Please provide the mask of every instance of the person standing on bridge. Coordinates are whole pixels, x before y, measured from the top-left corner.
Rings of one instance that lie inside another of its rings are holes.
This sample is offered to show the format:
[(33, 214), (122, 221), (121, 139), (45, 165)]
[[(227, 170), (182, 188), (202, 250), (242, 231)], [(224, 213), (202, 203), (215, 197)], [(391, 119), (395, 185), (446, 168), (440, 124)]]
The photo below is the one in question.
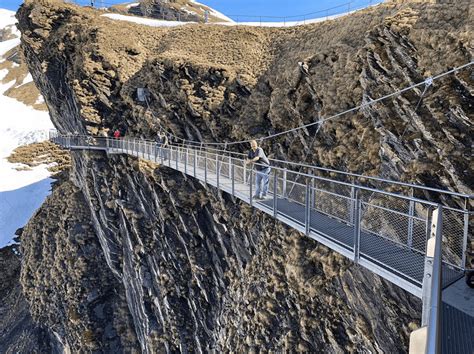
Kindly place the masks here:
[(256, 188), (254, 198), (257, 199), (265, 199), (268, 191), (270, 170), (270, 163), (264, 151), (258, 144), (256, 140), (250, 141), (251, 149), (248, 154), (248, 157), (245, 162), (247, 164), (254, 163), (256, 171)]
[(166, 148), (168, 144), (168, 139), (165, 133), (158, 133), (157, 137), (156, 138), (157, 150), (159, 155), (164, 159), (166, 159), (167, 158), (164, 148)]

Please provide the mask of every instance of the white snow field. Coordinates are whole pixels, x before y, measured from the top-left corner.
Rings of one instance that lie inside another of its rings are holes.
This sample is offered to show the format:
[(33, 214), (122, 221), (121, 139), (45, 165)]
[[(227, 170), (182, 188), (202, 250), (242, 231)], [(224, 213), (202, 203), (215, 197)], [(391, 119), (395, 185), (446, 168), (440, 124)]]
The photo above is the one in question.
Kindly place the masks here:
[[(48, 130), (54, 128), (47, 112), (35, 110), (31, 107), (4, 95), (5, 91), (15, 84), (16, 82), (2, 83), (9, 70), (0, 70), (0, 248), (12, 243), (15, 231), (19, 228), (24, 226), (50, 193), (52, 180), (49, 172), (43, 164), (29, 171), (19, 171), (14, 168), (19, 165), (9, 163), (6, 159), (17, 146), (48, 139)], [(16, 24), (16, 20), (12, 11), (0, 9), (0, 29)], [(6, 60), (2, 57), (11, 49), (17, 46), (20, 42), (19, 38), (0, 42), (0, 62)], [(33, 80), (30, 74), (23, 81), (22, 85)], [(19, 32), (13, 27), (13, 33), (19, 36)]]

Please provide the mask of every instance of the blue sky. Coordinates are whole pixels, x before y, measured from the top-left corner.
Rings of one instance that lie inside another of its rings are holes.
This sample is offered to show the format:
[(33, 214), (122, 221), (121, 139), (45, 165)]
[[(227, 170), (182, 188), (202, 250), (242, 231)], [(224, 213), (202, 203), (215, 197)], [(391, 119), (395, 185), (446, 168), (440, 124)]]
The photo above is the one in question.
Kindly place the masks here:
[[(200, 0), (199, 2), (203, 3), (227, 15), (274, 16), (296, 16), (319, 11), (324, 11), (321, 13), (307, 16), (313, 18), (326, 16), (324, 10), (338, 6), (340, 7), (329, 10), (329, 15), (346, 12), (348, 7), (347, 4), (350, 0)], [(0, 8), (6, 8), (12, 10), (16, 10), (23, 0), (0, 0)], [(352, 0), (351, 8), (356, 8), (365, 6), (371, 3), (378, 3), (382, 0)], [(127, 2), (122, 0), (103, 0), (106, 5)], [(86, 0), (78, 0), (78, 3), (85, 4), (89, 2)], [(239, 20), (253, 20), (250, 18), (244, 18), (241, 16)], [(97, 4), (101, 1), (96, 0)], [(235, 16), (231, 16), (236, 20)]]

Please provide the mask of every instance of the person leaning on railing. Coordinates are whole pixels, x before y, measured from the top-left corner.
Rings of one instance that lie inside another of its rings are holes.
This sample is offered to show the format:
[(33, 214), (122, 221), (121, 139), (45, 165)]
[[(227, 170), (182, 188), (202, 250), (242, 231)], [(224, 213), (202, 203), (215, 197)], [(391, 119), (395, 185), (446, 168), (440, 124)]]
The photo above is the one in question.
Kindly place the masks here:
[(166, 151), (165, 148), (167, 147), (168, 143), (168, 137), (165, 135), (167, 134), (158, 133), (156, 139), (157, 148), (159, 152), (160, 157), (164, 158), (162, 159), (167, 159)]
[(269, 175), (271, 171), (270, 167), (270, 163), (264, 151), (258, 144), (255, 140), (250, 141), (251, 148), (248, 154), (248, 157), (245, 161), (246, 164), (254, 163), (256, 171), (256, 180), (255, 178), (256, 187), (255, 194), (252, 198), (259, 199), (265, 199), (268, 191), (269, 181)]

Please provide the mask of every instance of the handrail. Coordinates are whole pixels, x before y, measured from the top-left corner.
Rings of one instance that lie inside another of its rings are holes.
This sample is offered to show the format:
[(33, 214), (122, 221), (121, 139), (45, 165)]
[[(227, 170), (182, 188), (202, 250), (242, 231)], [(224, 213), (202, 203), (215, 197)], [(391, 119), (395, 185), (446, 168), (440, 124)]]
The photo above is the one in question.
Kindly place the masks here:
[[(279, 160), (280, 159), (269, 158), (269, 161), (287, 165), (309, 168), (315, 170), (330, 173), (334, 173), (345, 176), (374, 181), (389, 184), (427, 191), (463, 198), (470, 199), (468, 200), (474, 199), (474, 194), (468, 194), (446, 190), (403, 182), (386, 179), (378, 177), (364, 175), (327, 168), (324, 167), (289, 161)], [(245, 157), (247, 154), (214, 148), (209, 146), (203, 146), (202, 149), (209, 152), (225, 154), (233, 156)], [(184, 147), (199, 150), (199, 146), (184, 144), (177, 145), (175, 144), (169, 144), (169, 146), (178, 147)], [(116, 138), (104, 137), (94, 137), (78, 134), (80, 135), (71, 135), (69, 136), (97, 139), (114, 139)], [(144, 142), (155, 143), (155, 141), (150, 139), (138, 139)], [(300, 173), (296, 171), (291, 170), (292, 173)], [(127, 139), (127, 137), (123, 137), (122, 139)]]
[[(429, 187), (420, 185), (397, 181), (385, 179), (383, 178), (364, 175), (332, 169), (318, 166), (295, 162), (269, 158), (270, 162), (275, 162), (297, 166), (309, 168), (317, 170), (331, 173), (335, 173), (347, 176), (365, 179), (372, 180), (384, 183), (389, 183), (412, 188), (426, 190), (434, 192), (443, 194), (447, 194), (463, 198), (474, 199), (474, 195), (456, 192)], [(208, 149), (216, 152), (220, 152), (235, 155), (246, 156), (246, 154), (228, 151), (229, 150), (223, 150), (210, 147), (205, 147)], [(185, 146), (195, 149), (195, 146), (190, 146), (186, 144)]]
[[(313, 175), (306, 173), (290, 170), (280, 167), (275, 166), (271, 166), (271, 168), (281, 171), (285, 171), (290, 172), (297, 175), (308, 178), (312, 178), (320, 181), (329, 182), (349, 187), (353, 187), (358, 189), (370, 192), (375, 192), (383, 195), (390, 196), (398, 198), (409, 201), (412, 201), (432, 206), (437, 206), (437, 203), (422, 199), (411, 196), (407, 196), (377, 189), (352, 183), (334, 180), (329, 178)], [(86, 136), (70, 135), (65, 137), (84, 138), (109, 141), (118, 141), (122, 139), (120, 139), (105, 137), (96, 137)], [(169, 144), (169, 150), (174, 151), (174, 150), (178, 151), (182, 149), (190, 149), (187, 147)], [(146, 143), (155, 144), (155, 142), (149, 140), (137, 139), (133, 139), (139, 142)], [(107, 149), (107, 144), (103, 145), (105, 146), (99, 148)], [(198, 151), (195, 147), (191, 149)], [(244, 155), (243, 153), (238, 155)]]

